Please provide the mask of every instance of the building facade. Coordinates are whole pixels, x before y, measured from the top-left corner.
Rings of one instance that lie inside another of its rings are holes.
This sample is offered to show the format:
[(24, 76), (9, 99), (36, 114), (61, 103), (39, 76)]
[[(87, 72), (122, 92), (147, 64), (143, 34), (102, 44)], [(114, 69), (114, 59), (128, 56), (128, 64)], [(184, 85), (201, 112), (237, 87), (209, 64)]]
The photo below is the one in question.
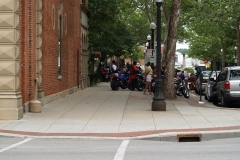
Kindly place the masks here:
[[(87, 87), (89, 83), (87, 69), (84, 65), (87, 60), (87, 44), (88, 26), (81, 23), (87, 23), (87, 0), (71, 0), (0, 0), (0, 105), (0, 119), (21, 119), (24, 112), (28, 112), (30, 101), (36, 98), (41, 102), (43, 106), (47, 103)], [(84, 20), (82, 21), (82, 14), (85, 14)], [(85, 38), (84, 43), (82, 40), (84, 34)], [(83, 25), (84, 27), (83, 34), (82, 33)]]

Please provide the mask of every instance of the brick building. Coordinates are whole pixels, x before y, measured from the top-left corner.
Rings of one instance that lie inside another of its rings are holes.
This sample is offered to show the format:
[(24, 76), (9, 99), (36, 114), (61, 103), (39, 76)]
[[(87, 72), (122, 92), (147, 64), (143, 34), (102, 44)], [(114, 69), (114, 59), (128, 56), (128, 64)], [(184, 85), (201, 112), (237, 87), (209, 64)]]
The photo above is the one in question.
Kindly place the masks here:
[[(87, 66), (88, 57), (87, 53), (88, 43), (88, 19), (86, 14), (88, 0), (0, 0), (0, 119), (22, 119), (23, 113), (28, 111), (29, 107), (29, 102), (36, 97), (43, 105), (54, 100), (72, 93), (78, 90), (87, 87), (89, 83)], [(37, 94), (35, 94), (35, 88), (37, 88)]]

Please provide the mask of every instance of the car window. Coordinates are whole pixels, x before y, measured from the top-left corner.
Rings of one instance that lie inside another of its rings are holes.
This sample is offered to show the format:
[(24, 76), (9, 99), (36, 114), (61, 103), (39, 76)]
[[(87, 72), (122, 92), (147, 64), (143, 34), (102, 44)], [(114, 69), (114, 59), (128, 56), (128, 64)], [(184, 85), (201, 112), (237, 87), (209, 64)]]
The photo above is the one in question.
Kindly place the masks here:
[(210, 78), (214, 78), (215, 81), (217, 79), (215, 78), (219, 75), (220, 71), (212, 71), (209, 77)]
[(227, 75), (228, 71), (228, 69), (226, 68), (223, 70), (222, 70), (218, 76), (217, 82), (218, 81), (222, 81), (226, 80)]
[(202, 71), (204, 72), (202, 72), (203, 76), (204, 77), (209, 77), (211, 72)]
[(229, 79), (232, 80), (240, 80), (240, 70), (230, 70), (230, 75)]

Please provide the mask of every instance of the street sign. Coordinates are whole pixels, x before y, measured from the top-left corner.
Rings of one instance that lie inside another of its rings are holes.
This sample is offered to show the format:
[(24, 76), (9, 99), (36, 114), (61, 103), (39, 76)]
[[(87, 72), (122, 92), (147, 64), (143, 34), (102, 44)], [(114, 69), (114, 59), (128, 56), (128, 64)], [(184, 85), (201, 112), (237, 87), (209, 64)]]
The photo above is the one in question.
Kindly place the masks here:
[(150, 63), (155, 63), (155, 58), (153, 57), (150, 58)]
[(157, 58), (156, 57), (156, 50), (154, 48), (153, 53), (153, 57)]
[(146, 57), (147, 56), (148, 57), (152, 57), (152, 49), (147, 49)]

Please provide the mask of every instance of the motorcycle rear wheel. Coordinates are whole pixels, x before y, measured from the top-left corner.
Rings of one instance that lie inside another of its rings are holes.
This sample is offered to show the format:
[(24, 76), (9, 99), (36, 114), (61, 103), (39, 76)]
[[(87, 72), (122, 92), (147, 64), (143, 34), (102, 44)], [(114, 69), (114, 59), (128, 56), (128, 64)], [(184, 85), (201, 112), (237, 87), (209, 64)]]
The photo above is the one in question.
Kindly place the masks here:
[(119, 86), (123, 89), (126, 89), (127, 87), (127, 81), (123, 79), (124, 80), (121, 80), (120, 84), (121, 82), (121, 86)]
[(190, 96), (189, 97), (189, 92), (184, 86), (182, 89), (182, 93), (185, 98), (189, 98)]
[(114, 90), (118, 90), (119, 89), (119, 85), (117, 80), (112, 80), (111, 83), (111, 89)]
[(134, 91), (135, 89), (136, 88), (132, 87), (132, 81), (130, 81), (128, 85), (128, 89)]
[(137, 90), (139, 91), (143, 91), (145, 88), (145, 83), (141, 81), (138, 81), (137, 86)]

